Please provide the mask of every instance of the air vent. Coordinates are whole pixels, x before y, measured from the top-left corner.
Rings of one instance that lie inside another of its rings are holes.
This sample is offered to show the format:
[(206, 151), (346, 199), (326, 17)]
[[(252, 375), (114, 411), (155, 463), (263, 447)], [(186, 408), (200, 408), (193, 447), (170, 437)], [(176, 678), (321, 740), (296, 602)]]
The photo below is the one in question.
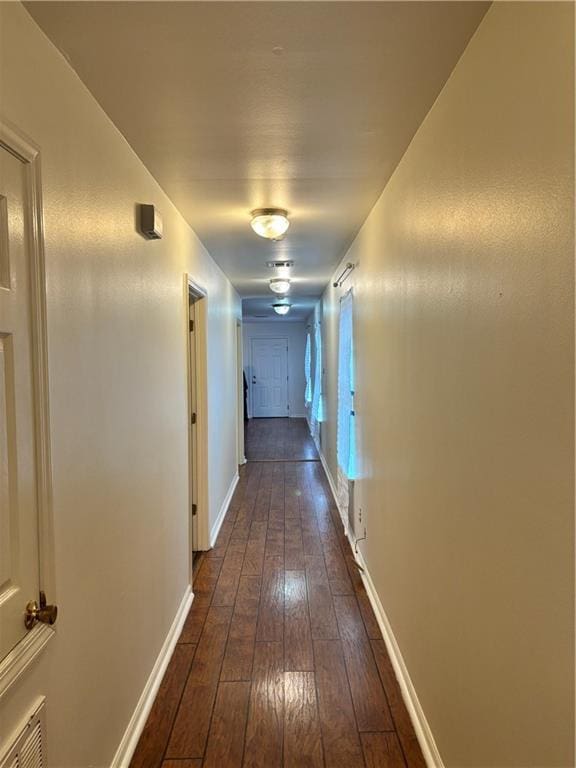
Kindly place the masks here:
[(259, 315), (254, 315), (251, 317), (258, 318), (266, 318), (266, 320), (269, 316), (270, 315), (261, 314)]
[(47, 768), (45, 749), (45, 727), (44, 720), (45, 708), (43, 700), (29, 718), (26, 724), (11, 745), (6, 746), (8, 750), (0, 761), (0, 768)]
[(290, 260), (280, 260), (276, 261), (267, 261), (266, 263), (268, 268), (290, 268), (294, 266), (294, 262)]

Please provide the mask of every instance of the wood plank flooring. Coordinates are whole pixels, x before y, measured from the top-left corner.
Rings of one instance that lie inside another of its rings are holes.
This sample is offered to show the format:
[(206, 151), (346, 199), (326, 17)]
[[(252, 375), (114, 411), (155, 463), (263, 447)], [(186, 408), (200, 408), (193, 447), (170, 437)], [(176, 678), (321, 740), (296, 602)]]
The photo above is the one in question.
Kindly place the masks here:
[(310, 434), (306, 420), (302, 418), (257, 418), (246, 421), (245, 438), (245, 454), (248, 461), (287, 461), (320, 460), (313, 440)]
[(321, 464), (313, 461), (282, 461), (250, 462), (241, 469), (240, 481), (214, 548), (202, 556), (194, 583), (195, 600), (131, 763), (131, 768), (384, 768), (426, 768), (375, 619), (338, 516)]

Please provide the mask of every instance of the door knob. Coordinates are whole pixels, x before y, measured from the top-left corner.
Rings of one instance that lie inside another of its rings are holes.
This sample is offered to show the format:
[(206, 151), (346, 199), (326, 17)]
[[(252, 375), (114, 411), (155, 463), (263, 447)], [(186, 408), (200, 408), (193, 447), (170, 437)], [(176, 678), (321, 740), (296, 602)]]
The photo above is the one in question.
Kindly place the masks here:
[(46, 624), (53, 625), (56, 621), (58, 613), (58, 609), (56, 605), (47, 605), (45, 593), (41, 590), (40, 595), (40, 605), (35, 600), (31, 601), (26, 605), (25, 618), (25, 626), (30, 631), (38, 621)]
[(255, 383), (256, 383), (256, 378), (254, 375), (252, 378), (252, 382)]

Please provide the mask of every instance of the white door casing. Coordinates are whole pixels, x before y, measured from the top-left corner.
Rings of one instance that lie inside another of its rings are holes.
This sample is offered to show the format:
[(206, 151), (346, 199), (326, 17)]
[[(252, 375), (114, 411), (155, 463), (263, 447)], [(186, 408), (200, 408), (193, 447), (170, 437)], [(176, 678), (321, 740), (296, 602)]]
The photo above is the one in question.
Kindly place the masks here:
[(252, 358), (251, 389), (252, 417), (285, 417), (289, 415), (288, 398), (288, 343), (286, 339), (253, 338), (251, 348)]
[(237, 461), (238, 465), (242, 465), (246, 463), (244, 443), (245, 438), (244, 431), (244, 403), (243, 350), (243, 343), (242, 324), (237, 321), (236, 326), (237, 386)]
[(47, 626), (38, 624), (29, 632), (24, 625), (24, 610), (28, 601), (38, 599), (40, 589), (49, 590), (49, 598), (54, 596), (50, 501), (51, 497), (45, 326), (45, 291), (38, 154), (35, 147), (10, 127), (2, 123), (0, 127), (0, 696), (11, 685), (53, 633)]
[(191, 414), (189, 443), (190, 447), (190, 494), (192, 510), (191, 525), (191, 546), (192, 552), (198, 549), (198, 517), (197, 513), (198, 503), (196, 490), (197, 474), (197, 406), (196, 332), (195, 309), (197, 298), (190, 294), (189, 301), (189, 405)]
[[(193, 561), (192, 554), (194, 550), (204, 551), (210, 549), (210, 532), (208, 502), (208, 443), (207, 424), (208, 402), (207, 363), (207, 291), (195, 282), (191, 275), (185, 274), (184, 278), (186, 311), (186, 347), (187, 367), (189, 458), (190, 545), (190, 578), (192, 584), (193, 572)], [(192, 504), (196, 504), (196, 515), (192, 514)], [(196, 413), (195, 424), (192, 423), (192, 413)], [(189, 324), (192, 319), (194, 324), (192, 330)]]

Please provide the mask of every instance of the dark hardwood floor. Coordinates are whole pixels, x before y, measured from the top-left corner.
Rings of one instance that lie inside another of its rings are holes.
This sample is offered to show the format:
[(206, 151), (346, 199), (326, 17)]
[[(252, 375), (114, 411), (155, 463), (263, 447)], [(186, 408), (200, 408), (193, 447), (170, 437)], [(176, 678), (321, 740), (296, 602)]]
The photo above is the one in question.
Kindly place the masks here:
[(257, 418), (246, 421), (245, 436), (245, 453), (247, 461), (287, 461), (320, 460), (305, 418)]
[[(368, 768), (426, 768), (381, 636), (336, 509), (320, 462), (281, 461), (250, 462), (241, 469), (240, 481), (215, 547), (201, 558), (194, 585), (195, 599), (131, 764), (131, 768)], [(247, 439), (257, 446), (256, 436), (273, 428), (256, 422)], [(290, 438), (282, 449), (285, 453), (309, 450)], [(284, 438), (265, 437), (269, 445), (279, 446)], [(287, 429), (283, 419), (275, 421), (281, 431)]]

